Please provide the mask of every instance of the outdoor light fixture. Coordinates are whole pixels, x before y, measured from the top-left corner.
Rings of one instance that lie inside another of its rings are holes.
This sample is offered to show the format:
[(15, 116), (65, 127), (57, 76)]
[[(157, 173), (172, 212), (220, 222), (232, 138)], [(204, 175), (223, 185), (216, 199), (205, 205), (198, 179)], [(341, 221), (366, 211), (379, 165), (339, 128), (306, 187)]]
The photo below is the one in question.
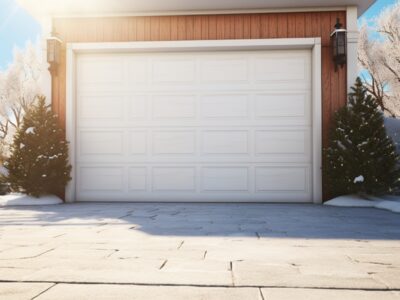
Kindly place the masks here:
[(338, 66), (343, 67), (344, 64), (346, 64), (347, 44), (347, 30), (342, 28), (342, 24), (338, 21), (340, 20), (338, 18), (337, 21), (334, 27), (335, 28), (333, 32), (331, 34), (332, 45), (333, 51), (333, 59), (335, 63), (335, 71), (337, 71), (338, 67)]
[(60, 62), (62, 40), (58, 38), (56, 34), (52, 32), (50, 37), (47, 38), (47, 61), (49, 64), (49, 71), (53, 74), (54, 71), (55, 73)]

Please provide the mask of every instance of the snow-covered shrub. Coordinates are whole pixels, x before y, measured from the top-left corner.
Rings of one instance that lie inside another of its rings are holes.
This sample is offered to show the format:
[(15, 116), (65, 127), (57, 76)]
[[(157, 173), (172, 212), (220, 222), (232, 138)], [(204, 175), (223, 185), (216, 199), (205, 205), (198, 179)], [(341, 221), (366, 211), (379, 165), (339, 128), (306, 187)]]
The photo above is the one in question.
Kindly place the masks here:
[(400, 172), (398, 167), (399, 157), (396, 152), (395, 146), (391, 138), (387, 135), (384, 123), (383, 113), (379, 110), (379, 106), (374, 98), (368, 94), (359, 77), (349, 96), (348, 104), (336, 112), (330, 135), (330, 145), (325, 151), (325, 170), (327, 177), (328, 190), (334, 195), (350, 194), (354, 193), (376, 195), (395, 192), (399, 187), (400, 179)]
[(50, 194), (59, 194), (63, 192), (66, 185), (70, 179), (70, 175), (71, 167), (68, 162), (68, 145), (64, 137), (64, 132), (60, 127), (56, 116), (46, 104), (44, 97), (37, 97), (37, 103), (28, 110), (23, 119), (23, 124), (16, 132), (13, 143), (11, 146), (11, 154), (6, 163), (6, 167), (9, 171), (8, 180), (10, 182), (12, 190), (26, 193), (37, 197), (41, 195)]

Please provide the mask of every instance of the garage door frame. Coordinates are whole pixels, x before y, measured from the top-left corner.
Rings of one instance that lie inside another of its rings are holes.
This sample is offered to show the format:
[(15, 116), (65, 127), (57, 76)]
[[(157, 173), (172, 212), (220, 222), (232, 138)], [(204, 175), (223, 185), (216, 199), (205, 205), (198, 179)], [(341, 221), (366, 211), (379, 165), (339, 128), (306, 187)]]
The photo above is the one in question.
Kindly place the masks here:
[(76, 170), (75, 166), (76, 156), (76, 68), (76, 55), (83, 53), (109, 53), (158, 52), (209, 51), (235, 51), (258, 50), (295, 50), (310, 49), (312, 53), (312, 156), (312, 199), (313, 203), (322, 203), (322, 125), (321, 82), (321, 38), (291, 38), (289, 39), (268, 39), (234, 40), (178, 41), (140, 42), (85, 43), (67, 43), (66, 82), (67, 82), (66, 101), (66, 137), (70, 144), (69, 151), (69, 156), (72, 167), (72, 179), (66, 188), (66, 202), (74, 202), (76, 199)]

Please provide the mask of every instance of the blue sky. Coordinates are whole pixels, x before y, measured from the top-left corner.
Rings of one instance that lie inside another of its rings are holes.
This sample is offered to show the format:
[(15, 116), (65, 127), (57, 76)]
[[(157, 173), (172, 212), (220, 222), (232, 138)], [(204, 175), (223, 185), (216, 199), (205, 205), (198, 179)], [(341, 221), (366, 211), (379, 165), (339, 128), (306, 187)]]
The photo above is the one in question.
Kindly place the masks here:
[[(8, 64), (12, 62), (13, 51), (14, 47), (18, 47), (22, 48), (26, 44), (27, 40), (35, 41), (40, 35), (40, 26), (29, 14), (19, 7), (15, 0), (0, 0), (0, 70), (6, 68)], [(387, 6), (393, 4), (397, 0), (379, 0), (362, 16), (368, 19), (374, 18), (376, 16)]]
[(364, 18), (367, 19), (372, 19), (378, 15), (379, 15), (380, 12), (388, 6), (392, 5), (397, 1), (395, 0), (377, 0), (363, 15), (360, 19)]
[(16, 46), (21, 48), (25, 46), (27, 40), (32, 40), (34, 43), (40, 34), (41, 29), (39, 25), (29, 14), (19, 7), (15, 0), (0, 0), (0, 69), (5, 69), (8, 64), (12, 62), (13, 52), (13, 48)]

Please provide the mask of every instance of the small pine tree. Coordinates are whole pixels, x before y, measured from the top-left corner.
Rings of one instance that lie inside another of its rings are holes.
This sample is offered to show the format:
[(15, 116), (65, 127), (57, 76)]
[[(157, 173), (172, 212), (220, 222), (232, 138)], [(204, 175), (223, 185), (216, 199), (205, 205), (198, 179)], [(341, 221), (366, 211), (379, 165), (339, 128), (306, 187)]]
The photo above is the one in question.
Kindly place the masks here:
[(367, 95), (367, 91), (363, 86), (361, 81), (358, 77), (349, 97), (348, 104), (336, 112), (331, 132), (329, 148), (325, 150), (326, 163), (325, 167), (329, 189), (333, 195), (340, 195), (354, 193), (375, 195), (391, 193), (399, 187), (400, 172), (398, 167), (399, 157), (396, 153), (394, 143), (387, 135), (382, 112), (378, 108), (377, 102), (371, 95)]
[(39, 96), (36, 102), (27, 112), (23, 119), (23, 124), (16, 133), (11, 148), (11, 154), (6, 166), (9, 172), (8, 179), (13, 191), (20, 191), (36, 197), (47, 194), (59, 194), (63, 192), (66, 185), (70, 179), (70, 175), (71, 167), (68, 162), (68, 145), (64, 137), (64, 132), (60, 127), (56, 116), (45, 102), (45, 97)]

